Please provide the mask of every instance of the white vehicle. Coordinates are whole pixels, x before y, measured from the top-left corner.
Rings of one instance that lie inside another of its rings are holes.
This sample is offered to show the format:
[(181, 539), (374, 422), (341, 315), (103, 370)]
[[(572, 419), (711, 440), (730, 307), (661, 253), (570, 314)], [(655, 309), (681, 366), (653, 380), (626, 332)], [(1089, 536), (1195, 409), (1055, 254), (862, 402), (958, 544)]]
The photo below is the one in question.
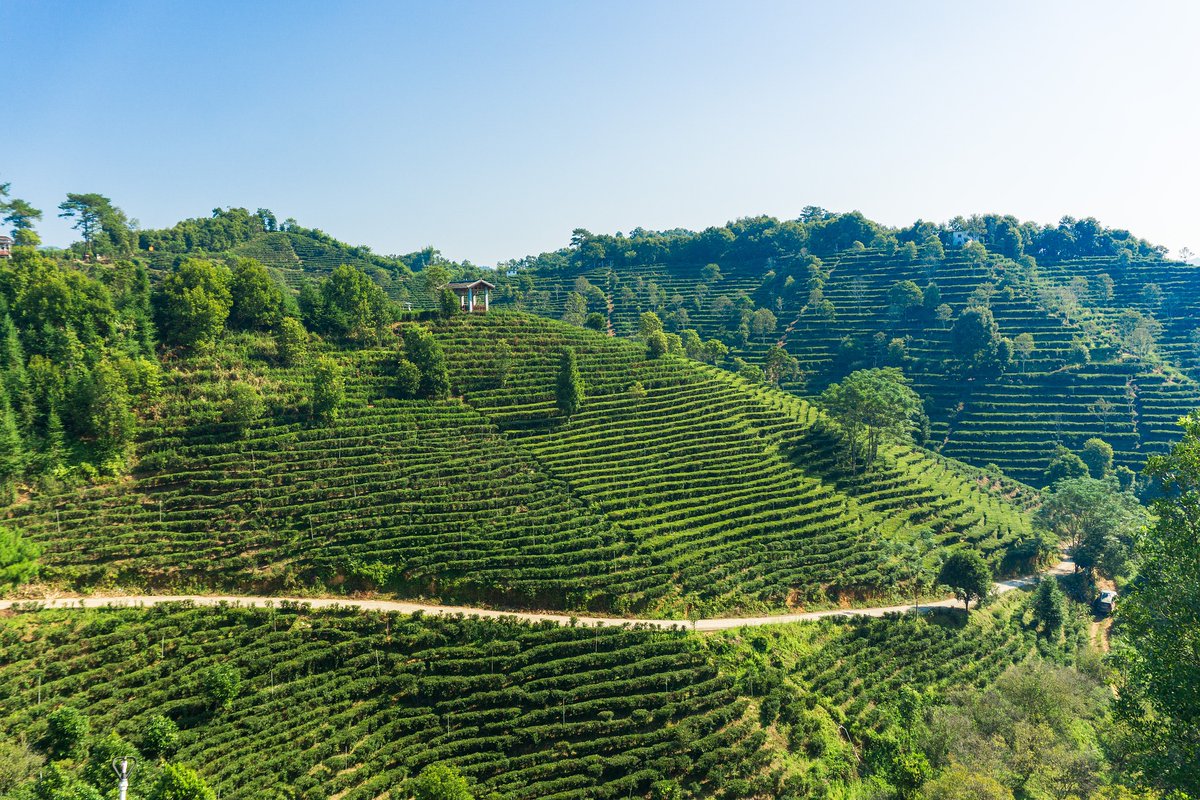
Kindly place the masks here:
[(1117, 593), (1112, 590), (1102, 590), (1096, 602), (1096, 607), (1101, 613), (1110, 614), (1115, 610), (1117, 601)]

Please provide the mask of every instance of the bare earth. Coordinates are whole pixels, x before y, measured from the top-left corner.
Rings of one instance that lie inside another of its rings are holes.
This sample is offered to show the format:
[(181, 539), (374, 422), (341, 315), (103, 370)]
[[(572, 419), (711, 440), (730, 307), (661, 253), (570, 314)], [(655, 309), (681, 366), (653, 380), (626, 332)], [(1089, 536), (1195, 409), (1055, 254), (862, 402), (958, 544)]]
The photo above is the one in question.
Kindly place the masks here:
[[(64, 609), (153, 606), (158, 604), (189, 601), (201, 606), (232, 605), (265, 607), (287, 602), (304, 604), (314, 608), (353, 608), (362, 610), (449, 615), (459, 614), (489, 618), (514, 618), (532, 622), (548, 621), (568, 625), (572, 620), (581, 625), (617, 626), (635, 624), (662, 628), (691, 627), (698, 631), (712, 631), (814, 620), (834, 616), (861, 616), (880, 617), (890, 613), (903, 613), (915, 607), (910, 605), (842, 609), (760, 617), (703, 619), (695, 621), (650, 619), (578, 616), (568, 614), (504, 611), (472, 607), (426, 604), (400, 601), (335, 598), (298, 598), (262, 596), (211, 595), (133, 595), (125, 596), (56, 597), (37, 600), (0, 600), (0, 611), (22, 605), (30, 605), (50, 609)], [(1035, 583), (1038, 576), (1027, 576), (993, 584), (993, 594), (1000, 594)], [(1074, 571), (1074, 563), (1064, 560), (1041, 574), (1045, 576), (1065, 575)], [(920, 609), (956, 606), (959, 601), (947, 599), (921, 604)]]

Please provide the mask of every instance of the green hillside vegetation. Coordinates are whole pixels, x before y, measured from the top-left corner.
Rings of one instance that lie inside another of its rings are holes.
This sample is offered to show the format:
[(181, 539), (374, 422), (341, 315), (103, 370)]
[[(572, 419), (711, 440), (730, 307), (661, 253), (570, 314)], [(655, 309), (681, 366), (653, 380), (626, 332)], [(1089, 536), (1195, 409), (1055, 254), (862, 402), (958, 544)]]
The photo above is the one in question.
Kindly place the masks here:
[[(434, 763), (464, 775), (474, 797), (538, 798), (717, 797), (729, 798), (822, 796), (839, 785), (901, 786), (901, 766), (916, 752), (929, 764), (918, 776), (934, 780), (944, 769), (964, 769), (962, 744), (946, 740), (945, 716), (981, 692), (1012, 692), (1006, 686), (1071, 665), (1087, 630), (1071, 619), (1064, 632), (1042, 630), (1025, 596), (1015, 593), (965, 623), (951, 617), (832, 620), (702, 638), (683, 631), (580, 627), (335, 610), (315, 612), (287, 604), (272, 609), (200, 608), (179, 604), (145, 610), (23, 611), (0, 621), (0, 729), (28, 767), (13, 782), (32, 784), (43, 758), (55, 759), (57, 773), (110, 786), (112, 777), (91, 767), (111, 753), (138, 753), (146, 766), (135, 775), (134, 792), (155, 779), (157, 758), (192, 765), (221, 797), (292, 797), (405, 798), (413, 777)], [(1085, 746), (1053, 734), (1057, 749), (1026, 760), (1015, 778), (1029, 785)], [(45, 720), (61, 708), (78, 709), (74, 741), (61, 743)], [(1086, 692), (1074, 710), (1090, 737), (1102, 714)], [(1072, 779), (1098, 785), (1109, 778), (1099, 764), (1087, 761), (1074, 770)], [(914, 706), (902, 706), (909, 685), (923, 686)], [(1008, 758), (1007, 744), (995, 742), (989, 756)], [(1073, 671), (1071, 680), (1090, 687), (1094, 679)], [(1041, 707), (1063, 699), (1056, 688)]]
[(927, 445), (943, 453), (1041, 487), (1058, 446), (1077, 452), (1088, 438), (1101, 437), (1116, 449), (1116, 465), (1139, 471), (1149, 453), (1163, 452), (1176, 435), (1173, 421), (1200, 403), (1200, 386), (1187, 374), (1197, 366), (1194, 310), (1200, 277), (1195, 267), (1164, 261), (1162, 252), (1124, 232), (1099, 227), (1094, 220), (1065, 219), (1060, 225), (1043, 227), (995, 216), (960, 218), (943, 227), (921, 222), (900, 230), (885, 229), (855, 214), (839, 215), (812, 208), (800, 220), (748, 219), (698, 233), (636, 231), (628, 236), (600, 236), (577, 230), (571, 248), (518, 262), (519, 279), (509, 279), (509, 292), (517, 292), (520, 278), (534, 288), (516, 297), (519, 306), (558, 317), (572, 296), (583, 297), (586, 311), (601, 311), (618, 335), (635, 335), (640, 314), (653, 310), (673, 333), (695, 330), (702, 340), (716, 338), (732, 349), (727, 365), (738, 371), (743, 361), (766, 368), (771, 349), (778, 345), (797, 360), (802, 379), (784, 378), (783, 386), (811, 398), (856, 368), (900, 366), (923, 398), (930, 423)]
[[(641, 346), (526, 315), (495, 314), (437, 323), (429, 354), (412, 324), (374, 344), (338, 351), (321, 346), (290, 367), (281, 364), (275, 336), (243, 332), (214, 349), (168, 362), (153, 406), (143, 406), (130, 477), (76, 486), (77, 480), (54, 481), (8, 512), (15, 526), (43, 548), (43, 579), (68, 585), (275, 591), (371, 589), (454, 601), (646, 614), (778, 611), (929, 589), (940, 548), (969, 545), (1003, 571), (1029, 570), (1043, 556), (1020, 497), (966, 468), (902, 443), (888, 444), (869, 468), (850, 471), (841, 463), (836, 427), (805, 401), (682, 357), (647, 358)], [(568, 421), (554, 400), (561, 351), (575, 351), (587, 398)], [(435, 352), (445, 354), (448, 384), (440, 390), (418, 384), (415, 400), (400, 385), (401, 362), (426, 364)], [(336, 397), (322, 399), (322, 381), (334, 384)], [(336, 356), (326, 374), (322, 350)]]

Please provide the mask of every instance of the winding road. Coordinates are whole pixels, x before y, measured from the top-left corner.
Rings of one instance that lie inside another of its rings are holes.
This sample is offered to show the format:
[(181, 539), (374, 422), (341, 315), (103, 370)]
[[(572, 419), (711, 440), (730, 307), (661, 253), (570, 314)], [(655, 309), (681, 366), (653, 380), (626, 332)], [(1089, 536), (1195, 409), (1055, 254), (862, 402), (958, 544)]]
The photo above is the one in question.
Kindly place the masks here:
[[(116, 607), (138, 607), (189, 601), (200, 606), (214, 606), (222, 604), (263, 607), (288, 602), (305, 604), (313, 608), (353, 608), (362, 610), (449, 615), (459, 614), (489, 618), (515, 618), (531, 622), (577, 623), (583, 625), (619, 626), (629, 624), (638, 624), (662, 628), (693, 627), (697, 631), (713, 631), (815, 620), (825, 617), (850, 616), (880, 617), (890, 613), (900, 613), (913, 609), (913, 605), (838, 609), (792, 614), (755, 617), (702, 619), (695, 621), (650, 619), (579, 616), (570, 614), (508, 611), (462, 606), (452, 606), (401, 601), (341, 598), (314, 598), (267, 596), (209, 595), (128, 595), (59, 597), (42, 599), (0, 600), (0, 611), (18, 606), (32, 606), (48, 609), (70, 609)], [(993, 586), (993, 594), (1000, 594), (1035, 583), (1037, 575), (997, 582)], [(1055, 576), (1069, 574), (1076, 568), (1071, 560), (1063, 560), (1040, 574)], [(920, 609), (954, 606), (960, 601), (948, 599), (921, 604)]]

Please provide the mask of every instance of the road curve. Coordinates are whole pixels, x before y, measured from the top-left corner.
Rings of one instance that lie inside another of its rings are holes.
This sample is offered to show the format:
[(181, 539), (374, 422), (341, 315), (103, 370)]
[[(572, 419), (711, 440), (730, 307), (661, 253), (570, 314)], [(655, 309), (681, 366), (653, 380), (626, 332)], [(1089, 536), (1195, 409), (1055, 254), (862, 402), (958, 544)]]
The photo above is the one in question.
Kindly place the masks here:
[[(178, 602), (189, 602), (202, 606), (233, 605), (262, 607), (289, 602), (308, 605), (313, 608), (353, 608), (362, 610), (445, 615), (460, 614), (488, 618), (514, 618), (531, 622), (551, 622), (568, 625), (572, 620), (581, 625), (617, 626), (635, 624), (668, 629), (674, 627), (693, 627), (698, 631), (713, 631), (815, 620), (825, 617), (865, 616), (880, 617), (890, 613), (900, 613), (913, 609), (913, 605), (841, 609), (759, 617), (703, 619), (695, 621), (581, 616), (557, 613), (505, 611), (465, 606), (451, 606), (387, 600), (221, 595), (127, 595), (119, 596), (59, 597), (42, 599), (0, 600), (0, 610), (23, 606), (51, 609), (70, 609), (116, 607), (139, 607)], [(1027, 576), (995, 583), (992, 594), (1000, 594), (1035, 583), (1037, 576)], [(1064, 559), (1042, 575), (1064, 575), (1074, 571), (1074, 563)], [(953, 606), (959, 601), (947, 599), (920, 604), (921, 609)]]

